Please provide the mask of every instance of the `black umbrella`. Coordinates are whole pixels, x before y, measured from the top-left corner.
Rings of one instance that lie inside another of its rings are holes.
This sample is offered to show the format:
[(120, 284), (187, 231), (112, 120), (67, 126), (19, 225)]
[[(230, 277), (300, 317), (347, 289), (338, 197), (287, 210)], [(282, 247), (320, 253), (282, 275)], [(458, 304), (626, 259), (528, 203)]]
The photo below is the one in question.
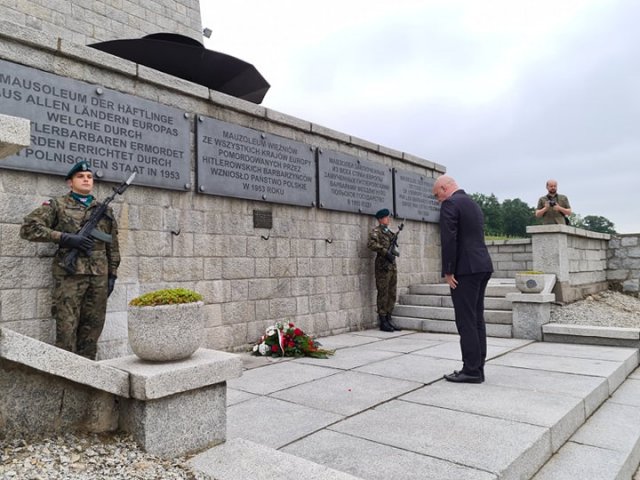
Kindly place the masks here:
[(270, 86), (253, 65), (230, 55), (206, 49), (200, 42), (182, 35), (169, 33), (157, 33), (138, 39), (127, 39), (102, 42), (89, 45), (94, 48), (163, 72), (207, 87), (220, 92), (255, 103), (260, 104)]

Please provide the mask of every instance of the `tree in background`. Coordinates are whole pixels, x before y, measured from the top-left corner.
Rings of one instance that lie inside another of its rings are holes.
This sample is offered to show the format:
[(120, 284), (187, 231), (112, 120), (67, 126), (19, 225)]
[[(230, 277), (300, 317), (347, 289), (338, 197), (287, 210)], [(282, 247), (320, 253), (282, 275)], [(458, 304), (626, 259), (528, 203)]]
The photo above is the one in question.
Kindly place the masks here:
[(519, 199), (517, 198), (512, 200), (508, 199), (503, 202), (501, 206), (503, 222), (503, 234), (509, 237), (527, 237), (526, 228), (531, 223), (535, 213), (535, 209)]
[[(508, 199), (501, 203), (494, 194), (489, 195), (474, 193), (470, 196), (478, 203), (483, 212), (485, 221), (485, 235), (489, 236), (510, 237), (527, 237), (526, 226), (540, 224), (535, 217), (535, 209), (520, 199)], [(597, 232), (615, 234), (614, 224), (604, 217), (590, 215), (583, 217), (573, 212), (570, 217), (571, 226)]]
[(589, 215), (584, 217), (583, 222), (583, 228), (591, 231), (610, 234), (614, 234), (616, 233), (614, 224), (610, 221), (604, 217), (600, 216)]
[(470, 195), (476, 203), (478, 203), (483, 213), (485, 222), (485, 235), (494, 236), (498, 236), (503, 235), (503, 230), (502, 211), (501, 204), (493, 193), (489, 196), (477, 193), (474, 193)]

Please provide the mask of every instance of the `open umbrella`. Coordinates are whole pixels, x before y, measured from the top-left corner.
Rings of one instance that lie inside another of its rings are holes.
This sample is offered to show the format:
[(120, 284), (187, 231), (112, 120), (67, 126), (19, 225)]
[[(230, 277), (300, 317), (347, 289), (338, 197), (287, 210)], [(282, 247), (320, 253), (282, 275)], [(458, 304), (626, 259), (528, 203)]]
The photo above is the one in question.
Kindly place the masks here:
[(163, 72), (207, 87), (220, 92), (255, 103), (260, 104), (270, 86), (253, 65), (230, 55), (206, 49), (200, 42), (182, 35), (170, 33), (156, 33), (137, 39), (125, 39), (100, 42), (88, 46)]

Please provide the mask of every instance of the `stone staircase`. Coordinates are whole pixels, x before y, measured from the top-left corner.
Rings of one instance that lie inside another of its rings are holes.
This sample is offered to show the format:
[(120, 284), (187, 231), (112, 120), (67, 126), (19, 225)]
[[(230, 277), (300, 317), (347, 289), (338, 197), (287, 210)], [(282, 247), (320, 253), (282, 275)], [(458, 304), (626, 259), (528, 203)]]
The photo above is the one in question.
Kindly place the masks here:
[[(392, 316), (394, 323), (406, 329), (442, 333), (457, 333), (453, 306), (448, 285), (444, 284), (423, 284), (411, 286), (408, 294), (400, 296)], [(485, 319), (488, 336), (495, 337), (512, 338), (512, 313), (511, 302), (505, 299), (506, 293), (517, 292), (514, 279), (491, 279), (487, 288), (485, 298)]]

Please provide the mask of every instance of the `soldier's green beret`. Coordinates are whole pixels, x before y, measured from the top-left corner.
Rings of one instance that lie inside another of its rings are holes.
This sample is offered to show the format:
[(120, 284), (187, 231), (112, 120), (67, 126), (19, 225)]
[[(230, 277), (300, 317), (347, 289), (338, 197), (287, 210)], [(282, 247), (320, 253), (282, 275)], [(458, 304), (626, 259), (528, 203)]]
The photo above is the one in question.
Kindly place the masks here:
[(65, 180), (68, 180), (72, 178), (75, 174), (79, 172), (84, 171), (92, 172), (92, 171), (87, 161), (86, 163), (84, 160), (77, 163), (70, 169), (65, 178)]
[(375, 217), (376, 219), (380, 219), (386, 217), (390, 215), (390, 211), (388, 209), (384, 208), (376, 212)]

